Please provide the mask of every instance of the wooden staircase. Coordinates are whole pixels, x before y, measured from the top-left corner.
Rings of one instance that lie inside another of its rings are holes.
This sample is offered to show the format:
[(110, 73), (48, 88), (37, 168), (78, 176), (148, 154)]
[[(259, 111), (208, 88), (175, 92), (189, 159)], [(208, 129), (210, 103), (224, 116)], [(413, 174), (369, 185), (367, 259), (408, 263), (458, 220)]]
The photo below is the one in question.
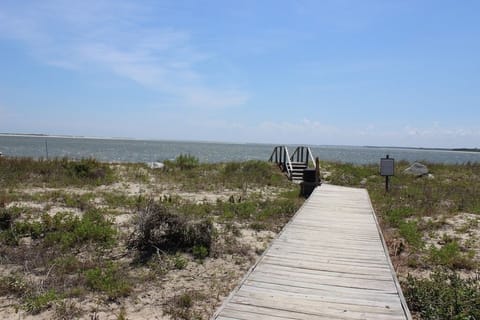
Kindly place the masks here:
[(303, 180), (304, 170), (307, 169), (308, 165), (303, 162), (291, 162), (291, 170), (289, 178), (293, 181), (296, 182), (303, 182)]
[[(309, 147), (304, 146), (300, 146), (296, 148), (294, 152), (290, 155), (289, 151), (287, 146), (278, 146), (274, 148), (274, 149), (269, 159), (270, 162), (275, 162), (287, 176), (291, 180), (297, 183), (303, 183), (305, 174), (309, 174), (316, 169), (316, 162)], [(310, 165), (314, 166), (309, 168), (309, 164)]]

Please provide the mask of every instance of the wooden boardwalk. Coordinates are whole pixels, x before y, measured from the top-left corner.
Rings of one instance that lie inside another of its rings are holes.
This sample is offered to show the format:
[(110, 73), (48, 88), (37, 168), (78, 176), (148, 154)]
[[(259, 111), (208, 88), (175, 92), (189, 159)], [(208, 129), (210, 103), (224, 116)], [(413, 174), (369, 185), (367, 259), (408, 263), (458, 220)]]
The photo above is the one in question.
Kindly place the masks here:
[(395, 274), (368, 195), (367, 190), (327, 185), (318, 187), (255, 265), (249, 271), (240, 284), (231, 294), (212, 318), (217, 320), (286, 319), (411, 319)]

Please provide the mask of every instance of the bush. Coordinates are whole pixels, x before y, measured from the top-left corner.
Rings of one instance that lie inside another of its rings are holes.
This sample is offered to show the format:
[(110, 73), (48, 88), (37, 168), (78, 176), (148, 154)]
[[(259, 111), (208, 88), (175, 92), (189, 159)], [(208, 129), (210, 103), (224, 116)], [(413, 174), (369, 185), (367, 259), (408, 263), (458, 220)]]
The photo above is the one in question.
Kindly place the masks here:
[(0, 231), (4, 230), (8, 230), (11, 226), (16, 216), (12, 211), (7, 209), (8, 208), (0, 208)]
[(416, 312), (425, 320), (450, 319), (480, 319), (480, 280), (479, 276), (467, 279), (462, 279), (459, 274), (451, 271), (441, 270), (437, 270), (431, 274), (429, 279), (418, 279), (409, 275), (406, 281), (402, 285), (404, 294), (411, 311)]
[(139, 212), (136, 230), (132, 235), (129, 242), (129, 247), (137, 249), (148, 257), (156, 251), (160, 250), (172, 252), (179, 250), (189, 251), (196, 246), (202, 246), (209, 250), (211, 246), (214, 229), (212, 222), (205, 219), (197, 221), (189, 221), (185, 216), (171, 212), (169, 208), (161, 204), (150, 202), (145, 209)]

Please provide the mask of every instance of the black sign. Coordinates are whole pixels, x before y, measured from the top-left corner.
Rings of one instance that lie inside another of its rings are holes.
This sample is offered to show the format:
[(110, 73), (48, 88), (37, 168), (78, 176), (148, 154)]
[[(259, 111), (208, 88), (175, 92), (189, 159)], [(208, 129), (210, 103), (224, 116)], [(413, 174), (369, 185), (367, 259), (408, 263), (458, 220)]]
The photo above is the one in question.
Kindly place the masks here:
[(380, 172), (381, 176), (394, 176), (394, 159), (387, 156), (387, 158), (381, 158), (380, 165)]

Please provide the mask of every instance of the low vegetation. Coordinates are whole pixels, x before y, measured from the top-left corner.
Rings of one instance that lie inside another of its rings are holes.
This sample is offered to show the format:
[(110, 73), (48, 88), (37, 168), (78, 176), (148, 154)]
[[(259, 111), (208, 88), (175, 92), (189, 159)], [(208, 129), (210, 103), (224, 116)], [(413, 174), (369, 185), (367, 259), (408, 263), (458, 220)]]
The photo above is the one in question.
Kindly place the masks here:
[(27, 314), (56, 319), (103, 319), (114, 315), (118, 319), (126, 319), (139, 308), (134, 305), (142, 300), (147, 306), (161, 302), (156, 308), (173, 319), (203, 319), (212, 314), (219, 300), (231, 290), (242, 274), (261, 253), (273, 236), (300, 206), (303, 200), (299, 198), (297, 187), (289, 182), (272, 164), (259, 161), (237, 163), (203, 164), (190, 155), (181, 155), (175, 161), (166, 162), (163, 169), (151, 169), (142, 164), (108, 164), (89, 159), (75, 161), (67, 159), (38, 160), (19, 158), (0, 158), (0, 302), (2, 306), (10, 306), (0, 310), (0, 318), (17, 318)]
[(94, 159), (84, 159), (77, 161), (73, 161), (66, 158), (49, 160), (36, 160), (29, 158), (10, 158), (0, 157), (0, 184), (5, 187), (14, 187), (20, 184), (27, 184), (31, 186), (66, 187), (67, 186), (93, 186), (112, 183), (114, 179), (112, 170), (108, 164), (100, 162)]
[[(243, 273), (264, 250), (272, 238), (294, 214), (302, 203), (297, 185), (290, 183), (277, 168), (266, 162), (254, 161), (235, 163), (203, 164), (191, 155), (182, 155), (159, 169), (151, 169), (143, 164), (108, 164), (89, 159), (76, 161), (65, 159), (43, 160), (0, 158), (0, 302), (7, 307), (0, 311), (0, 317), (19, 317), (16, 313), (36, 315), (55, 319), (102, 319), (113, 315), (119, 319), (128, 319), (131, 313), (153, 306), (171, 319), (206, 319), (212, 314), (219, 301), (229, 293)], [(389, 193), (385, 192), (385, 181), (378, 173), (378, 166), (323, 162), (321, 166), (325, 182), (368, 189), (408, 303), (415, 316), (420, 319), (479, 319), (480, 197), (480, 164), (468, 163), (461, 165), (427, 164), (431, 175), (416, 177), (402, 173), (410, 164), (405, 162), (397, 162)]]

